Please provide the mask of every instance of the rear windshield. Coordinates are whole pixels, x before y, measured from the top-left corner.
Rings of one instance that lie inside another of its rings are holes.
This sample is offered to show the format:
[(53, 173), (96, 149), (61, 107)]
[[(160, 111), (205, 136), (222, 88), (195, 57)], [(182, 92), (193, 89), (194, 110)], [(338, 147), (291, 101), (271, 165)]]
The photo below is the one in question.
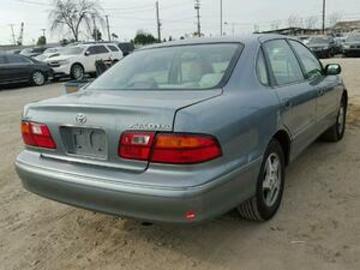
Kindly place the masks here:
[(170, 90), (192, 89), (195, 90), (210, 89), (218, 86), (226, 74), (230, 72), (236, 57), (242, 48), (240, 44), (223, 43), (219, 44), (182, 46), (141, 50), (125, 58), (89, 86), (88, 89), (101, 90), (159, 90), (163, 89)]

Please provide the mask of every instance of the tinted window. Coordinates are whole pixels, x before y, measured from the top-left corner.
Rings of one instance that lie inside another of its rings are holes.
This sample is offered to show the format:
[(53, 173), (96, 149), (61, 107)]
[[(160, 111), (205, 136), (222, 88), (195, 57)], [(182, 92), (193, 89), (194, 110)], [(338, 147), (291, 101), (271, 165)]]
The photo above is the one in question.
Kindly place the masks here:
[(300, 59), (303, 65), (305, 70), (305, 74), (306, 78), (310, 78), (310, 79), (315, 77), (322, 76), (322, 67), (320, 63), (316, 57), (304, 46), (300, 43), (295, 41), (290, 41), (290, 43), (293, 47)]
[(168, 90), (175, 89), (190, 89), (194, 90), (199, 89), (207, 89), (216, 87), (222, 80), (225, 74), (227, 74), (231, 71), (232, 63), (236, 60), (237, 51), (241, 49), (240, 44), (212, 44), (208, 45), (194, 45), (152, 49), (141, 50), (125, 58), (94, 82), (88, 89), (105, 90), (124, 90), (139, 89), (144, 90), (149, 89), (153, 90), (164, 89)]
[(260, 82), (265, 85), (269, 85), (267, 70), (265, 60), (264, 55), (262, 51), (262, 49), (259, 53), (257, 61), (256, 70), (257, 68), (257, 75)]
[(90, 55), (99, 54), (108, 53), (108, 50), (104, 47), (106, 46), (93, 46), (89, 48), (88, 49), (88, 53), (89, 51)]
[(118, 48), (112, 45), (109, 45), (108, 48), (113, 52), (117, 52), (120, 50)]
[(3, 64), (5, 64), (6, 63), (5, 58), (5, 57), (0, 55), (0, 65)]
[(9, 63), (14, 64), (20, 64), (33, 63), (30, 60), (25, 57), (24, 57), (17, 55), (8, 55), (7, 58)]
[(276, 40), (265, 43), (264, 48), (265, 52), (268, 56), (272, 72), (278, 85), (282, 85), (289, 84), (301, 81), (304, 79), (299, 63), (296, 58), (292, 50), (289, 46), (285, 40)]

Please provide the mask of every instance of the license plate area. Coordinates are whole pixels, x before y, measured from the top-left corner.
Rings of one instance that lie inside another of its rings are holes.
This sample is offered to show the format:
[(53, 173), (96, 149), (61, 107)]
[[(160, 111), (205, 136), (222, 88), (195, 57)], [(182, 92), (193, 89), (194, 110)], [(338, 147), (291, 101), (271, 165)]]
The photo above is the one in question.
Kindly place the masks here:
[(106, 136), (104, 131), (100, 129), (89, 128), (65, 127), (61, 127), (61, 132), (63, 140), (64, 145), (68, 154), (71, 155), (102, 159), (106, 159), (108, 154), (108, 150)]

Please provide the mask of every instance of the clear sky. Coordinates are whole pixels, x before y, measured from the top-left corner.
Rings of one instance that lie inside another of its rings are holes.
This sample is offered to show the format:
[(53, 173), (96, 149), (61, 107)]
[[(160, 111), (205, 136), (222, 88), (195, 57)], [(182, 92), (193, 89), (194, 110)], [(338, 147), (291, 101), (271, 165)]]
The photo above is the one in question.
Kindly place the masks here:
[[(318, 16), (319, 27), (323, 0), (299, 0), (295, 1), (287, 0), (223, 0), (224, 13), (224, 22), (229, 22), (224, 27), (224, 31), (231, 34), (233, 25), (236, 34), (253, 31), (255, 23), (262, 30), (267, 30), (274, 26), (287, 27), (289, 16), (296, 16), (305, 18), (311, 16)], [(18, 36), (21, 22), (25, 22), (25, 29), (24, 40), (25, 44), (30, 44), (40, 36), (42, 28), (49, 29), (48, 13), (51, 8), (52, 0), (0, 0), (0, 44), (10, 44), (12, 39), (10, 24), (14, 24), (15, 35)], [(111, 31), (117, 34), (121, 40), (128, 40), (134, 37), (137, 30), (141, 29), (156, 34), (155, 7), (155, 0), (103, 0), (99, 1), (103, 8), (103, 13), (109, 15)], [(196, 32), (196, 22), (194, 6), (194, 0), (160, 0), (160, 14), (162, 25), (162, 34), (165, 38), (171, 34), (175, 39), (187, 33)], [(201, 6), (200, 10), (202, 27), (202, 32), (207, 35), (218, 35), (220, 30), (219, 19), (219, 0), (200, 0)], [(360, 0), (327, 0), (327, 14), (339, 14), (343, 20), (349, 20), (360, 19)], [(67, 33), (52, 33), (47, 29), (47, 38), (51, 41), (57, 41)]]

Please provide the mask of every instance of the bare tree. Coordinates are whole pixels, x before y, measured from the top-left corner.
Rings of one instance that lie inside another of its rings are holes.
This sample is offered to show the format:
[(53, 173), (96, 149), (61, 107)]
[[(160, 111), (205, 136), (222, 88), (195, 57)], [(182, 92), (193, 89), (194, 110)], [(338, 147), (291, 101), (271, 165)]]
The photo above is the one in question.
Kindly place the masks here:
[(319, 21), (319, 18), (316, 16), (312, 16), (305, 18), (305, 27), (309, 29), (312, 29), (316, 28), (317, 25)]
[(288, 26), (291, 27), (301, 27), (302, 22), (301, 18), (300, 18), (296, 15), (290, 15), (288, 18)]
[(337, 12), (330, 14), (328, 18), (328, 22), (330, 27), (333, 27), (334, 26), (341, 20), (342, 16), (340, 13), (335, 13)]
[(61, 30), (65, 27), (69, 29), (75, 41), (78, 41), (82, 26), (86, 26), (88, 31), (92, 32), (91, 27), (93, 19), (97, 20), (103, 26), (103, 20), (100, 14), (101, 14), (102, 9), (96, 0), (53, 0), (54, 8), (50, 11), (49, 18), (51, 25), (51, 31)]
[(281, 20), (276, 20), (272, 22), (271, 25), (271, 29), (274, 30), (278, 30), (280, 28), (281, 24)]

